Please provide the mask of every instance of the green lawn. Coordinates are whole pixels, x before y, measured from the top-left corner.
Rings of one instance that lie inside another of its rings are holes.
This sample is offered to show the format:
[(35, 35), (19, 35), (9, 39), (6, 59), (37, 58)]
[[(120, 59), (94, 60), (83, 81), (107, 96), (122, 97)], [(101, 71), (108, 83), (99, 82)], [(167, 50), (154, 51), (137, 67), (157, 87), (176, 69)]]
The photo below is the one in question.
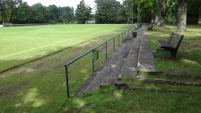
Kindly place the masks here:
[[(58, 112), (64, 103), (66, 103), (66, 85), (64, 69), (64, 64), (87, 51), (88, 51), (107, 40), (126, 30), (126, 25), (69, 25), (73, 30), (87, 27), (88, 31), (88, 34), (81, 29), (74, 31), (74, 35), (79, 37), (75, 38), (75, 43), (80, 38), (83, 42), (75, 45), (58, 53), (42, 58), (38, 60), (17, 68), (0, 74), (0, 111), (6, 112), (48, 112), (53, 113)], [(82, 59), (76, 62), (69, 67), (69, 76), (71, 88), (71, 95), (80, 85), (87, 79), (90, 74), (91, 70), (91, 53)], [(59, 25), (60, 26), (55, 25), (55, 30), (52, 28), (54, 25), (49, 26), (24, 27), (9, 28), (1, 29), (2, 30), (10, 30), (14, 29), (18, 30), (21, 29), (25, 30), (29, 28), (40, 33), (43, 29), (41, 28), (49, 28), (57, 32), (66, 31), (62, 28), (68, 28), (67, 26)], [(10, 56), (10, 60), (0, 60), (0, 62), (15, 64), (20, 58), (14, 57), (12, 61)], [(96, 62), (96, 69), (98, 63), (103, 62), (105, 56), (104, 51), (100, 48), (100, 61)], [(38, 56), (34, 53), (40, 50), (32, 50), (34, 51), (29, 53), (36, 56), (32, 58), (36, 58)], [(112, 43), (108, 43), (108, 50), (112, 50)], [(82, 37), (85, 35), (80, 35), (78, 32), (86, 35), (95, 34), (88, 37)], [(52, 49), (48, 47), (51, 51), (51, 52), (62, 48), (57, 48), (55, 45), (55, 48), (51, 50)], [(64, 46), (71, 45), (66, 42), (62, 45), (64, 49)], [(22, 62), (27, 61), (31, 59), (23, 59)], [(44, 53), (47, 51), (42, 51), (43, 49), (40, 51)], [(21, 44), (24, 41), (21, 39)], [(98, 31), (96, 27), (100, 28)], [(104, 33), (99, 32), (102, 30)], [(49, 34), (55, 34), (50, 32)], [(18, 33), (19, 35), (24, 33)], [(63, 35), (57, 34), (59, 36)], [(65, 32), (71, 32), (70, 31)], [(45, 38), (48, 39), (48, 37)], [(43, 42), (46, 43), (46, 41)]]
[(117, 25), (117, 24), (108, 25), (108, 24), (101, 25), (93, 24), (95, 25), (88, 24), (86, 25), (49, 25), (41, 26), (21, 27), (1, 28), (0, 31), (0, 71), (4, 70), (6, 69), (20, 64), (40, 57), (54, 52), (66, 48), (70, 48), (76, 45), (87, 41), (119, 30), (121, 31), (127, 26), (122, 24)]
[[(200, 60), (201, 54), (201, 25), (188, 25), (187, 27), (187, 31), (181, 34), (185, 35), (184, 36), (184, 39), (183, 39), (178, 52), (178, 58), (180, 58), (180, 62), (171, 61), (163, 60), (156, 60), (157, 66), (157, 70), (160, 71), (166, 70), (169, 71), (179, 71), (188, 73), (192, 73), (196, 75), (197, 75), (201, 74), (201, 63), (200, 65), (201, 59)], [(167, 40), (171, 32), (172, 32), (176, 31), (176, 27), (172, 25), (167, 25), (166, 27), (162, 28), (156, 26), (154, 31), (148, 32), (148, 34), (150, 37), (150, 43), (152, 46), (153, 51), (156, 51), (157, 46), (155, 41), (159, 39), (166, 40)], [(163, 52), (161, 53), (155, 53), (156, 56), (160, 58), (166, 57), (169, 56), (169, 53)]]
[[(93, 93), (89, 93), (78, 98), (73, 98), (67, 99), (66, 96), (64, 68), (64, 63), (69, 61), (79, 55), (96, 46), (107, 39), (112, 37), (120, 32), (115, 31), (106, 35), (93, 39), (88, 42), (83, 43), (61, 52), (41, 59), (34, 62), (7, 72), (0, 74), (0, 111), (6, 112), (34, 112), (46, 112), (53, 113), (57, 112), (72, 113), (126, 113), (140, 112), (147, 113), (174, 113), (172, 112), (181, 113), (200, 113), (201, 103), (201, 87), (189, 86), (173, 85), (153, 83), (144, 83), (138, 82), (134, 79), (123, 79), (122, 83), (128, 83), (130, 89), (116, 89), (114, 86), (108, 85), (98, 90)], [(187, 31), (183, 34), (185, 35), (178, 53), (179, 61), (171, 61), (162, 59), (164, 57), (170, 54), (166, 53), (160, 53), (154, 54), (161, 59), (155, 60), (157, 71), (161, 72), (172, 71), (182, 73), (190, 73), (196, 76), (201, 75), (201, 36), (200, 25), (187, 26)], [(91, 56), (89, 55), (78, 61), (71, 67), (70, 76), (71, 91), (75, 90), (89, 75), (88, 71), (91, 68), (89, 59)], [(153, 51), (157, 48), (155, 40), (160, 39), (167, 39), (170, 33), (175, 31), (176, 27), (175, 25), (166, 25), (166, 27), (157, 27), (155, 26), (153, 31), (149, 31), (147, 32)], [(158, 78), (194, 82), (200, 82), (199, 79), (175, 77), (171, 78), (165, 76), (140, 74), (139, 76), (154, 78)], [(157, 91), (157, 89), (163, 89), (163, 91)], [(176, 90), (176, 92), (170, 91), (171, 89)]]
[[(191, 86), (176, 85), (153, 83), (145, 83), (137, 81), (134, 79), (123, 79), (121, 82), (128, 84), (129, 88), (127, 89), (118, 89), (113, 86), (109, 85), (102, 88), (98, 90), (93, 93), (89, 93), (78, 98), (70, 99), (66, 99), (66, 102), (61, 109), (61, 112), (78, 113), (126, 113), (196, 113), (200, 113), (201, 103), (201, 87)], [(167, 71), (180, 73), (182, 74), (189, 73), (195, 76), (201, 76), (201, 34), (200, 25), (191, 25), (187, 26), (187, 30), (184, 34), (184, 38), (179, 49), (178, 56), (181, 60), (176, 61), (162, 59), (165, 57), (168, 57), (170, 53), (164, 52), (153, 54), (158, 58), (155, 62), (157, 71), (161, 72), (165, 72)], [(147, 31), (151, 46), (154, 52), (157, 47), (155, 40), (167, 40), (170, 33), (176, 30), (176, 25), (167, 25), (164, 27), (160, 27), (154, 26), (154, 31)], [(193, 78), (187, 77), (173, 77), (165, 76), (158, 74), (154, 75), (144, 74), (142, 73), (138, 76), (144, 77), (182, 81), (189, 82), (201, 82), (201, 80)]]

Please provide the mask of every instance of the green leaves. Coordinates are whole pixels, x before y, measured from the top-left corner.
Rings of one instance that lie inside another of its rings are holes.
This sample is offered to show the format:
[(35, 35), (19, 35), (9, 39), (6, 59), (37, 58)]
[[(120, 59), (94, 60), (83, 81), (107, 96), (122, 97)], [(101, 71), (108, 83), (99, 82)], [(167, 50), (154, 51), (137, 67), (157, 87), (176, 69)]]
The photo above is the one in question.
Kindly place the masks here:
[(81, 0), (80, 2), (81, 3), (77, 5), (76, 14), (75, 13), (76, 19), (78, 22), (79, 23), (85, 23), (85, 21), (90, 19), (91, 17), (92, 8), (86, 5), (84, 1), (85, 0)]
[(125, 15), (125, 13), (122, 6), (121, 6), (120, 2), (119, 2), (115, 0), (95, 0), (96, 6), (96, 13), (95, 17), (97, 22), (100, 23), (116, 23), (120, 21), (124, 21), (124, 18), (122, 16), (126, 17), (124, 15), (120, 15), (124, 13)]

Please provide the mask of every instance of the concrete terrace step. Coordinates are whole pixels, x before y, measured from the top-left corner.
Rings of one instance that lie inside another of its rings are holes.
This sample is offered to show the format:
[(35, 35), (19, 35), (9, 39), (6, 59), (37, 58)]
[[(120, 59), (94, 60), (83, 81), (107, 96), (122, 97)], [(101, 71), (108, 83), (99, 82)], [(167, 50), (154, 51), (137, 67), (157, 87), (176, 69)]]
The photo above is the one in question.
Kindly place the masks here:
[(134, 38), (130, 39), (126, 44), (125, 42), (125, 46), (121, 48), (118, 52), (118, 54), (116, 54), (118, 57), (118, 59), (117, 59), (113, 62), (110, 64), (110, 73), (108, 73), (108, 74), (104, 79), (101, 84), (101, 85), (108, 84), (106, 83), (112, 84), (116, 83), (118, 79), (118, 75), (121, 71), (121, 69), (125, 61), (127, 56), (128, 56), (130, 50), (131, 50), (133, 42), (134, 42)]
[(156, 72), (156, 71), (154, 63), (154, 59), (153, 55), (149, 42), (147, 35), (143, 34), (141, 38), (141, 42), (139, 55), (138, 64), (138, 71), (141, 72), (149, 72), (147, 73), (152, 72)]
[(148, 38), (145, 34), (145, 30), (143, 26), (142, 28), (136, 30), (138, 33), (137, 38), (132, 38), (134, 37), (125, 40), (121, 47), (119, 47), (105, 63), (101, 65), (95, 73), (93, 73), (89, 79), (74, 93), (74, 96), (78, 96), (81, 94), (88, 92), (92, 92), (100, 87), (100, 85), (109, 84), (115, 84), (120, 79), (124, 77), (128, 78), (137, 77), (137, 73), (140, 72), (155, 72), (154, 60), (152, 52), (149, 43)]
[(130, 78), (131, 77), (136, 77), (137, 75), (137, 70), (138, 56), (141, 40), (141, 39), (142, 38), (138, 37), (136, 38), (135, 39), (135, 40), (132, 46), (132, 48), (129, 53), (129, 55), (128, 55), (124, 64), (121, 70), (121, 73), (119, 73), (118, 78), (120, 79), (124, 77)]
[(84, 92), (91, 92), (96, 89), (102, 84), (109, 83), (114, 83), (116, 80), (118, 74), (120, 70), (119, 68), (121, 68), (123, 64), (124, 61), (121, 59), (125, 59), (123, 58), (126, 57), (129, 52), (129, 51), (131, 48), (130, 44), (131, 45), (134, 39), (129, 39), (131, 40), (128, 40), (124, 43), (123, 44), (120, 48), (116, 50), (117, 51), (113, 53), (110, 59), (109, 58), (107, 64), (104, 64), (104, 68), (101, 71), (97, 72), (97, 75), (91, 82)]

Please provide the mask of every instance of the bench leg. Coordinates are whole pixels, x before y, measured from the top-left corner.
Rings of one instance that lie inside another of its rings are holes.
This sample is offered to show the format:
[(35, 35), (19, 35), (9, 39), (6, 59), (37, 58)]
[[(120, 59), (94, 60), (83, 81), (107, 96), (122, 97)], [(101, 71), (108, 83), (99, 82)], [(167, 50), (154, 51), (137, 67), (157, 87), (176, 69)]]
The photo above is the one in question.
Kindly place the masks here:
[(176, 57), (177, 51), (169, 51), (170, 53), (170, 57), (167, 57), (164, 59), (168, 60), (172, 60), (176, 61), (180, 59)]
[(177, 50), (170, 50), (170, 54), (171, 54), (170, 58), (176, 58)]

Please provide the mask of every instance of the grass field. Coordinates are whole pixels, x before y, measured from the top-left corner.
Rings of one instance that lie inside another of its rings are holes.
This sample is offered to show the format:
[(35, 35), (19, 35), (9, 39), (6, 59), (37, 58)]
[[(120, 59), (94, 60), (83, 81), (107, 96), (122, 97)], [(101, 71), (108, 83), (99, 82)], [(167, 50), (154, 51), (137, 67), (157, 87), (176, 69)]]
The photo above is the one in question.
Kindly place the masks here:
[[(53, 112), (51, 113), (59, 112), (59, 110), (66, 101), (66, 86), (64, 68), (64, 64), (67, 62), (100, 44), (109, 39), (115, 36), (125, 30), (126, 25), (68, 25), (70, 26), (55, 25), (55, 29), (53, 29), (54, 25), (47, 26), (25, 27), (8, 28), (0, 29), (5, 31), (14, 32), (17, 34), (11, 36), (21, 37), (19, 35), (23, 34), (22, 30), (33, 29), (28, 32), (35, 31), (40, 36), (44, 29), (52, 29), (48, 32), (43, 33), (44, 38), (48, 41), (48, 36), (44, 36), (49, 34), (56, 35), (55, 33), (56, 31), (59, 38), (63, 32), (67, 32), (76, 33), (73, 35), (78, 36), (73, 43), (76, 45), (69, 46), (68, 42), (61, 43), (53, 46), (55, 47), (47, 46), (48, 51), (45, 51), (45, 48), (31, 51), (29, 51), (25, 54), (26, 53), (20, 53), (24, 55), (28, 54), (32, 56), (32, 58), (37, 58), (38, 56), (47, 54), (58, 50), (64, 48), (69, 48), (58, 53), (42, 58), (38, 60), (19, 67), (0, 74), (0, 111), (6, 112)], [(88, 70), (91, 70), (91, 56), (87, 54), (87, 56), (73, 64), (69, 68), (71, 91), (75, 91), (83, 81), (87, 79), (90, 74)], [(1, 62), (7, 63), (11, 63), (9, 66), (15, 65), (20, 63), (25, 62), (30, 60), (29, 56), (24, 56), (27, 58), (19, 58), (20, 54), (18, 55), (11, 56), (7, 58), (2, 58), (0, 61), (2, 66), (6, 67)], [(20, 38), (19, 44), (24, 42), (22, 38)], [(105, 55), (105, 54), (100, 55), (100, 59), (105, 59), (101, 57)], [(26, 45), (25, 49), (27, 49), (29, 44), (23, 44)], [(60, 41), (66, 40), (65, 38), (61, 39), (60, 37)], [(58, 39), (52, 39), (52, 43)], [(13, 43), (17, 47), (18, 49), (18, 44)], [(96, 69), (97, 67), (97, 63), (103, 61), (96, 62)], [(108, 43), (108, 49), (111, 44)], [(18, 33), (17, 31), (21, 31), (22, 33)], [(24, 33), (28, 35), (32, 35), (28, 33)], [(11, 43), (11, 47), (15, 48)], [(68, 31), (63, 29), (68, 28)], [(29, 41), (33, 40), (36, 38), (33, 38)], [(45, 40), (42, 41), (47, 44)], [(78, 40), (79, 43), (75, 44)], [(83, 42), (79, 42), (80, 39)], [(37, 53), (39, 54), (35, 54), (34, 51)], [(11, 39), (10, 37), (11, 42), (13, 42)], [(2, 33), (7, 34), (5, 32)], [(85, 37), (85, 35), (89, 35)], [(76, 29), (81, 28), (78, 30)]]
[[(129, 88), (125, 88), (119, 89), (113, 86), (109, 85), (102, 88), (98, 90), (91, 94), (91, 93), (81, 96), (83, 97), (67, 100), (66, 99), (66, 104), (63, 105), (61, 112), (79, 113), (81, 112), (84, 113), (123, 113), (181, 113), (200, 113), (201, 103), (201, 86), (193, 86), (173, 85), (167, 84), (151, 83), (141, 82), (134, 79), (124, 79), (120, 82), (128, 84)], [(162, 72), (174, 72), (179, 74), (191, 74), (196, 77), (197, 76), (201, 76), (201, 34), (200, 25), (187, 25), (187, 31), (182, 34), (184, 34), (184, 38), (179, 49), (178, 56), (179, 60), (166, 60), (162, 58), (169, 56), (169, 53), (165, 52), (157, 53), (153, 55), (158, 58), (155, 62), (157, 71)], [(153, 51), (156, 51), (157, 46), (155, 40), (167, 40), (169, 36), (172, 32), (176, 31), (176, 25), (166, 25), (165, 27), (161, 27), (155, 26), (153, 31), (147, 31), (150, 43)], [(193, 78), (187, 76), (179, 77), (173, 77), (166, 75), (166, 76), (158, 74), (154, 75), (144, 74), (140, 74), (139, 77), (174, 80), (189, 82), (197, 82), (201, 83), (201, 80)]]
[(46, 55), (65, 48), (70, 48), (76, 45), (87, 41), (107, 34), (116, 31), (124, 29), (126, 25), (114, 25), (116, 24), (110, 25), (96, 25), (98, 24), (91, 25), (87, 24), (89, 25), (49, 25), (41, 26), (21, 27), (1, 28), (0, 31), (0, 64), (0, 72), (6, 69), (23, 63)]
[[(73, 98), (67, 99), (66, 96), (64, 68), (63, 66), (65, 62), (69, 61), (79, 55), (94, 47), (111, 37), (112, 37), (120, 32), (115, 31), (106, 35), (95, 38), (87, 42), (74, 46), (71, 48), (36, 61), (4, 73), (0, 74), (0, 110), (6, 113), (15, 112), (35, 113), (36, 112), (46, 112), (53, 113), (57, 112), (70, 113), (123, 113), (121, 112), (130, 113), (137, 112), (150, 113), (174, 113), (172, 112), (181, 113), (200, 113), (201, 103), (201, 87), (175, 85), (151, 83), (143, 83), (135, 81), (135, 79), (123, 79), (122, 83), (128, 83), (130, 89), (118, 89), (111, 85), (107, 85), (93, 93), (86, 94), (78, 98)], [(190, 73), (196, 76), (201, 75), (201, 51), (201, 36), (200, 25), (187, 26), (187, 31), (183, 34), (185, 35), (178, 53), (179, 61), (171, 61), (162, 59), (165, 56), (169, 53), (160, 53), (154, 54), (161, 59), (160, 59), (155, 61), (156, 65), (157, 71), (163, 72), (167, 71), (183, 73)], [(89, 76), (81, 76), (83, 75), (87, 75), (87, 68), (90, 68), (89, 64), (91, 63), (87, 59), (92, 56), (87, 56), (75, 63), (70, 73), (71, 79), (81, 78), (74, 81), (73, 80), (75, 87)], [(160, 39), (167, 39), (170, 33), (176, 30), (176, 25), (166, 25), (166, 27), (159, 27), (155, 26), (153, 31), (147, 32), (153, 51), (157, 48), (155, 40)], [(177, 77), (173, 77), (169, 78), (168, 76), (152, 75), (141, 74), (140, 76), (154, 78), (159, 78), (192, 82), (200, 82), (200, 79)], [(163, 91), (157, 91), (157, 89), (163, 89)], [(170, 91), (171, 89), (176, 91)], [(143, 89), (136, 89), (141, 88)]]

